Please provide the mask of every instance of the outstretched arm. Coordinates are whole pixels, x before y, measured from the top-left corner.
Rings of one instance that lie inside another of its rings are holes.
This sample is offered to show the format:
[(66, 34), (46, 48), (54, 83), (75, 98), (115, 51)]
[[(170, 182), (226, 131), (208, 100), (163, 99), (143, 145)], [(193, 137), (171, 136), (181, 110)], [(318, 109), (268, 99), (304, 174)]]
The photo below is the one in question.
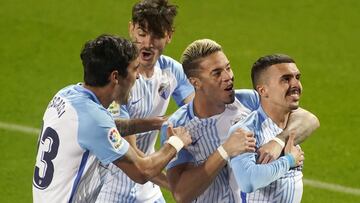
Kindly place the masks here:
[[(169, 184), (168, 183), (167, 178), (164, 172), (161, 172), (160, 174), (151, 179), (151, 181), (159, 186), (168, 190), (170, 190)], [(134, 150), (137, 154), (138, 156), (142, 157), (146, 157), (146, 155), (137, 147), (136, 142), (136, 135), (131, 135), (124, 137), (125, 141), (126, 139), (130, 145), (131, 146), (132, 146)]]
[[(318, 118), (313, 114), (305, 109), (299, 108), (291, 113), (289, 119), (288, 123), (284, 131), (277, 136), (284, 144), (289, 136), (290, 132), (294, 132), (296, 135), (295, 140), (295, 144), (300, 144), (316, 130), (320, 125)], [(274, 140), (272, 140), (260, 147), (257, 152), (259, 156), (258, 157), (257, 163), (268, 163), (277, 159), (281, 154), (283, 147), (279, 143)]]
[[(218, 174), (221, 169), (226, 165), (227, 161), (222, 156), (219, 150), (214, 151), (204, 163), (198, 166), (188, 163), (178, 165), (168, 170), (167, 174), (171, 190), (176, 201), (177, 202), (189, 202), (193, 200), (198, 196), (204, 192), (213, 181)], [(251, 133), (245, 133), (241, 131), (235, 131), (222, 146), (223, 148), (229, 156), (234, 156), (246, 152), (251, 152), (255, 151), (255, 140)]]
[(154, 130), (158, 130), (160, 129), (162, 124), (167, 120), (167, 116), (160, 116), (156, 117), (139, 119), (123, 119), (121, 118), (115, 119), (115, 123), (121, 135), (126, 136), (139, 133), (146, 132)]
[(161, 172), (166, 165), (176, 154), (183, 146), (188, 146), (191, 142), (191, 138), (187, 131), (183, 127), (176, 128), (168, 127), (168, 134), (172, 134), (175, 139), (169, 138), (169, 142), (165, 144), (160, 150), (146, 157), (142, 157), (137, 154), (135, 150), (131, 146), (125, 156), (113, 162), (116, 165), (128, 175), (135, 182), (143, 184), (150, 180)]

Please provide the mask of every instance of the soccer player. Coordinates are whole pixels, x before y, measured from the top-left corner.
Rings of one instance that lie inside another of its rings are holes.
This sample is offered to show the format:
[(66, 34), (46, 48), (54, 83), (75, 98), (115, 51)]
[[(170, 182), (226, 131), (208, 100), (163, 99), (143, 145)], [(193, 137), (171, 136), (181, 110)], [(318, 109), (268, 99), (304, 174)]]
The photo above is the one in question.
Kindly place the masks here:
[[(254, 64), (252, 68), (251, 75), (253, 86), (260, 96), (260, 105), (258, 109), (250, 114), (247, 118), (239, 122), (230, 129), (229, 133), (240, 128), (244, 130), (252, 132), (256, 138), (258, 148), (272, 139), (286, 127), (290, 113), (298, 109), (302, 88), (300, 80), (300, 73), (293, 59), (286, 55), (279, 54), (265, 56), (258, 59)], [(256, 153), (246, 153), (239, 155), (231, 160), (231, 164), (237, 181), (241, 189), (243, 202), (279, 202), (290, 203), (301, 202), (303, 188), (301, 167), (298, 167), (300, 163), (285, 151), (285, 156), (280, 157), (279, 159), (268, 164), (260, 165), (256, 164)], [(282, 145), (282, 140), (277, 141)]]
[[(133, 6), (132, 13), (132, 19), (129, 23), (129, 33), (131, 38), (135, 43), (140, 51), (138, 59), (140, 63), (139, 70), (139, 77), (131, 91), (131, 97), (128, 104), (120, 106), (114, 103), (109, 107), (115, 119), (119, 130), (123, 132), (126, 136), (125, 138), (141, 156), (147, 155), (153, 153), (157, 137), (158, 130), (166, 119), (165, 114), (171, 97), (171, 95), (179, 106), (180, 106), (192, 99), (194, 90), (183, 71), (181, 64), (170, 57), (162, 55), (164, 49), (171, 40), (174, 32), (173, 22), (177, 12), (177, 6), (169, 4), (167, 0), (143, 0), (138, 2)], [(134, 182), (115, 166), (110, 164), (109, 168), (110, 172), (99, 196), (98, 202), (165, 202), (159, 186), (169, 189), (166, 174), (161, 174), (143, 185)]]
[(120, 135), (110, 113), (106, 110), (113, 100), (123, 104), (128, 101), (129, 93), (138, 75), (139, 63), (136, 58), (138, 53), (136, 46), (129, 41), (112, 35), (103, 35), (86, 43), (81, 53), (81, 57), (84, 70), (84, 83), (69, 86), (62, 89), (51, 100), (44, 114), (42, 131), (40, 135), (33, 179), (33, 202), (95, 202), (104, 180), (107, 164), (112, 163), (123, 170), (133, 181), (144, 183), (161, 172), (169, 160), (173, 158), (180, 149), (190, 143), (191, 139), (187, 131), (181, 128), (168, 128), (168, 134), (172, 135), (165, 146), (155, 153), (145, 158), (139, 156)]
[[(174, 159), (167, 165), (167, 175), (172, 192), (174, 197), (177, 202), (240, 202), (240, 191), (236, 183), (231, 170), (227, 165), (229, 157), (234, 155), (228, 152), (225, 146), (232, 141), (228, 135), (228, 131), (231, 126), (247, 117), (251, 111), (258, 109), (259, 105), (259, 98), (255, 91), (251, 90), (242, 90), (234, 91), (233, 85), (234, 77), (230, 64), (220, 45), (211, 40), (205, 39), (195, 41), (186, 48), (182, 56), (182, 63), (185, 73), (193, 86), (195, 90), (195, 96), (193, 101), (181, 107), (167, 120), (175, 126), (184, 126), (190, 133), (192, 137), (192, 144), (185, 149), (182, 149)], [(302, 139), (311, 133), (309, 129), (315, 129), (318, 121), (310, 112), (304, 112), (299, 116), (296, 112), (289, 122), (288, 128), (293, 129), (293, 124), (296, 124), (298, 139)], [(301, 125), (297, 122), (293, 122), (294, 119), (301, 120)], [(161, 137), (165, 139), (166, 135), (163, 130)], [(271, 150), (263, 150), (275, 155)], [(266, 163), (269, 158), (264, 158)], [(282, 137), (288, 137), (285, 135), (281, 134)], [(252, 137), (249, 132), (248, 137)]]

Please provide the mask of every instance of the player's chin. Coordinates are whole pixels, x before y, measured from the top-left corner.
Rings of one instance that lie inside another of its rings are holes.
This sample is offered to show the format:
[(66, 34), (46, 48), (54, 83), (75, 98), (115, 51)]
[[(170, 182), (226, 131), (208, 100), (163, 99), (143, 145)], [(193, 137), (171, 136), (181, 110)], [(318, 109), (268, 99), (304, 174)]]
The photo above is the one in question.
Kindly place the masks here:
[(290, 104), (289, 108), (291, 109), (289, 110), (295, 110), (299, 108), (299, 102), (294, 103)]
[(225, 101), (225, 104), (232, 104), (235, 100), (235, 95), (234, 94), (230, 94)]

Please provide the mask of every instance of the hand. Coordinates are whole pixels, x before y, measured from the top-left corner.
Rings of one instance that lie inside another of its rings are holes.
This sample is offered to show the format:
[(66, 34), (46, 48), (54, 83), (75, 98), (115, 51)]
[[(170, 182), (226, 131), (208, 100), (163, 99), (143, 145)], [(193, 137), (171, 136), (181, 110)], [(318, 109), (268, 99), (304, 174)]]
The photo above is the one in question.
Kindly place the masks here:
[(230, 135), (223, 145), (223, 146), (225, 150), (228, 154), (231, 157), (247, 152), (255, 152), (256, 142), (255, 138), (253, 137), (253, 133), (242, 129), (238, 129)]
[(294, 158), (295, 160), (295, 165), (296, 167), (302, 165), (305, 158), (304, 157), (304, 152), (298, 147), (294, 146), (294, 144), (295, 134), (293, 130), (291, 133), (290, 131), (290, 135), (286, 145), (284, 149), (284, 153), (286, 154), (290, 153)]
[(187, 147), (192, 141), (191, 137), (189, 133), (185, 128), (180, 126), (181, 127), (173, 128), (172, 124), (169, 124), (167, 130), (167, 137), (175, 136), (179, 137), (182, 141), (184, 145), (184, 147)]
[(272, 140), (267, 143), (263, 145), (257, 150), (258, 156), (257, 163), (262, 164), (270, 163), (271, 162), (277, 159), (278, 159), (281, 154), (282, 150), (282, 147), (276, 141)]
[(151, 118), (153, 123), (154, 128), (160, 130), (164, 122), (166, 122), (168, 120), (168, 116), (164, 116), (166, 115), (162, 116), (158, 116)]

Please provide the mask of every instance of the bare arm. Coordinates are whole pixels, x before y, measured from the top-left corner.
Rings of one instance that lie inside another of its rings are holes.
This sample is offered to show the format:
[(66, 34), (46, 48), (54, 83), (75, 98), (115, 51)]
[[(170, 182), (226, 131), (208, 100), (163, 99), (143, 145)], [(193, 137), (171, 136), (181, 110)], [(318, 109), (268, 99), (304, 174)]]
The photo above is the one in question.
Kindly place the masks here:
[(288, 138), (290, 134), (290, 132), (294, 132), (296, 136), (295, 139), (295, 145), (299, 144), (306, 140), (306, 138), (310, 136), (319, 126), (320, 128), (320, 123), (317, 117), (313, 114), (305, 109), (299, 108), (291, 113), (289, 119), (288, 123), (284, 131), (277, 136), (279, 138), (285, 142)]
[[(175, 148), (171, 144), (166, 143), (160, 150), (146, 157), (142, 157), (138, 155), (134, 149), (130, 145), (128, 152), (121, 158), (113, 162), (116, 165), (128, 175), (135, 182), (143, 184), (150, 180), (161, 172), (168, 162), (174, 157), (177, 152)], [(174, 134), (183, 141), (185, 147), (186, 146), (191, 143), (191, 138), (187, 131), (183, 128), (179, 127), (180, 128), (176, 128), (168, 127), (168, 134)]]
[(154, 130), (159, 130), (164, 122), (167, 120), (167, 116), (160, 116), (156, 117), (139, 119), (116, 119), (115, 122), (117, 128), (122, 135), (126, 136), (139, 133), (146, 132)]
[[(313, 114), (301, 108), (299, 108), (291, 113), (289, 119), (288, 123), (286, 127), (283, 132), (276, 137), (280, 139), (285, 143), (289, 136), (290, 132), (294, 132), (296, 136), (295, 139), (295, 144), (300, 144), (316, 130), (320, 125), (318, 118)], [(278, 143), (272, 140), (261, 147), (257, 152), (259, 155), (257, 162), (262, 164), (270, 162), (277, 159), (280, 155), (283, 149)]]
[[(165, 173), (161, 172), (160, 174), (151, 179), (152, 182), (163, 188), (166, 188), (167, 190), (171, 190), (170, 189)], [(136, 140), (136, 135), (130, 135), (123, 138), (126, 139), (133, 148), (137, 155), (143, 158), (147, 156), (137, 147)]]
[[(196, 167), (188, 163), (179, 165), (172, 168), (167, 171), (167, 174), (171, 190), (176, 201), (177, 202), (189, 202), (193, 200), (198, 196), (203, 193), (212, 182), (222, 168), (226, 165), (227, 161), (223, 159), (217, 149), (216, 151), (212, 153), (204, 163)], [(244, 152), (255, 152), (255, 140), (250, 132), (246, 134), (241, 131), (237, 131), (230, 136), (226, 142), (222, 145), (229, 156), (234, 156)]]

